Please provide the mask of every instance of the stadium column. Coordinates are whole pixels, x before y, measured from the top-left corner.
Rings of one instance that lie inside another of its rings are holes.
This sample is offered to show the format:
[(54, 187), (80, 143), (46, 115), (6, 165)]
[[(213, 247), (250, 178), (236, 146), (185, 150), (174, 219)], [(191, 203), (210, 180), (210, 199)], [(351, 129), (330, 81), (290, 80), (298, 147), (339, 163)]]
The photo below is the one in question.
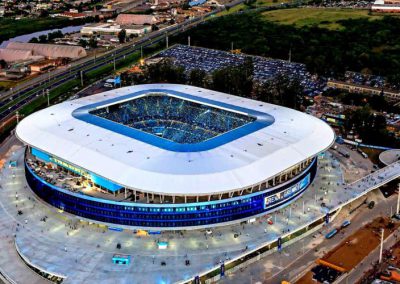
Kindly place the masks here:
[(125, 186), (124, 190), (125, 194), (125, 200), (127, 197), (127, 190)]

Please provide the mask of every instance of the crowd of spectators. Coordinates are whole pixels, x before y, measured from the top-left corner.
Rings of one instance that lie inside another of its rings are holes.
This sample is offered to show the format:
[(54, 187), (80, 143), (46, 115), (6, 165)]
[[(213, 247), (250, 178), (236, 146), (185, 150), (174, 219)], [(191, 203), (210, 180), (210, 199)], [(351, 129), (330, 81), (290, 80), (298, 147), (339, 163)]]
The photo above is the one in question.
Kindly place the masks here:
[(313, 79), (311, 74), (307, 70), (304, 64), (282, 60), (229, 52), (218, 50), (199, 47), (195, 47), (183, 45), (176, 45), (159, 53), (157, 57), (171, 58), (176, 65), (184, 67), (187, 73), (195, 69), (203, 70), (209, 74), (217, 70), (230, 66), (237, 66), (243, 64), (246, 58), (251, 58), (253, 63), (253, 79), (261, 83), (274, 78), (279, 74), (285, 74), (291, 78), (295, 78), (300, 80), (307, 94), (319, 93), (321, 89), (321, 84)]
[(239, 127), (244, 125), (254, 120), (252, 117), (233, 112), (228, 111), (162, 94), (153, 94), (105, 108), (93, 111), (92, 114), (99, 116), (160, 137), (165, 139), (179, 143), (186, 144), (198, 143)]

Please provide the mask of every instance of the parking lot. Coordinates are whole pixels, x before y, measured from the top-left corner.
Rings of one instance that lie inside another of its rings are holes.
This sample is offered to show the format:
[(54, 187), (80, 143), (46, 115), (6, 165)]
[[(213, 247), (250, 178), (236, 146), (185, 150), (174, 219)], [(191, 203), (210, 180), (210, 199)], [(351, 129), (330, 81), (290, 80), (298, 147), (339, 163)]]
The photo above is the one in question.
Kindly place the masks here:
[(176, 45), (159, 53), (156, 57), (163, 57), (172, 58), (175, 64), (184, 67), (187, 73), (195, 69), (205, 70), (205, 72), (210, 73), (229, 66), (237, 66), (244, 63), (246, 58), (250, 58), (253, 60), (254, 72), (253, 77), (255, 81), (261, 82), (272, 79), (279, 74), (283, 74), (289, 76), (289, 78), (298, 78), (308, 94), (317, 94), (321, 91), (323, 87), (320, 82), (313, 80), (311, 75), (306, 69), (305, 64), (291, 62), (283, 60), (274, 59), (257, 56), (253, 56), (242, 54), (238, 54), (212, 49), (182, 45)]

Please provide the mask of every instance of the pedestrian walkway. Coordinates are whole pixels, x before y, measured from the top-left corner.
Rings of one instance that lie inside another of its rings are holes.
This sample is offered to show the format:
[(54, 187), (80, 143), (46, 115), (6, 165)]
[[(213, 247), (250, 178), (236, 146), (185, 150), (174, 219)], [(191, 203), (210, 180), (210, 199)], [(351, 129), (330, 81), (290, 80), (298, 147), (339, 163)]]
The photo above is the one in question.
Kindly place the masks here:
[[(14, 150), (9, 158), (18, 161), (18, 167), (14, 169), (5, 168), (0, 175), (0, 205), (9, 215), (4, 214), (6, 222), (0, 224), (0, 229), (8, 234), (17, 233), (16, 240), (22, 254), (30, 260), (33, 264), (50, 272), (67, 276), (65, 283), (84, 283), (88, 280), (106, 283), (171, 283), (192, 277), (219, 265), (223, 261), (228, 261), (277, 238), (281, 235), (291, 232), (324, 216), (328, 210), (346, 202), (355, 197), (353, 190), (358, 188), (358, 182), (351, 185), (351, 190), (343, 189), (341, 168), (338, 162), (329, 153), (319, 161), (318, 176), (303, 196), (291, 205), (270, 215), (273, 225), (269, 225), (266, 218), (261, 218), (250, 224), (228, 226), (215, 228), (210, 236), (203, 230), (179, 232), (167, 232), (160, 235), (138, 236), (127, 230), (122, 232), (109, 231), (106, 227), (79, 220), (79, 218), (63, 213), (36, 199), (25, 182), (23, 164), (23, 149)], [(131, 255), (132, 263), (126, 266), (119, 266), (112, 263), (111, 258), (116, 252)], [(395, 176), (395, 172), (399, 170), (397, 166), (382, 173), (385, 180)], [(361, 181), (363, 185), (375, 186), (381, 182), (374, 177)], [(160, 241), (168, 242), (168, 249), (159, 251), (157, 244)], [(17, 232), (12, 223), (19, 223)], [(190, 266), (185, 265), (186, 259), (190, 260)], [(117, 249), (117, 244), (121, 244), (121, 249)], [(360, 187), (357, 192), (363, 192)], [(161, 262), (167, 263), (162, 267)]]

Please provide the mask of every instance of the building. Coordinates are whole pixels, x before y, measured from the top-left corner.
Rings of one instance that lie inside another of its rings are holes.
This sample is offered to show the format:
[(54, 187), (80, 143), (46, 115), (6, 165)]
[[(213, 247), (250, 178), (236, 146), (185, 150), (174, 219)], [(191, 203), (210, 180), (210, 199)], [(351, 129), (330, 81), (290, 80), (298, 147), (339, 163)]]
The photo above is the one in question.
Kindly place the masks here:
[(73, 19), (82, 19), (88, 17), (88, 14), (84, 13), (74, 12), (68, 11), (66, 11), (57, 15), (60, 17), (63, 17)]
[(331, 146), (335, 138), (334, 132), (326, 123), (312, 116), (287, 108), (186, 85), (152, 84), (126, 87), (58, 104), (30, 115), (19, 123), (16, 130), (17, 137), (27, 145), (25, 171), (28, 184), (41, 199), (62, 210), (89, 220), (113, 226), (162, 230), (199, 228), (230, 224), (250, 220), (286, 206), (301, 196), (314, 179), (317, 169), (317, 156)]
[(159, 22), (158, 21), (156, 17), (152, 15), (134, 14), (119, 14), (116, 19), (115, 22), (120, 25), (149, 25), (156, 24)]
[(0, 48), (0, 59), (6, 61), (7, 63), (11, 63), (27, 61), (34, 60), (40, 60), (44, 59), (44, 57), (39, 55), (34, 55), (32, 51), (32, 50), (9, 49), (5, 48)]
[(132, 34), (137, 36), (151, 32), (151, 26), (136, 26), (138, 25), (123, 26), (113, 23), (97, 23), (91, 25), (83, 26), (80, 32), (81, 34), (88, 35), (98, 34), (103, 35), (118, 35), (119, 32), (123, 29), (125, 29), (127, 37), (128, 36)]
[(372, 6), (371, 7), (371, 11), (378, 12), (396, 13), (400, 13), (400, 1), (398, 0), (376, 0)]
[(30, 71), (34, 73), (38, 73), (43, 72), (56, 67), (62, 65), (62, 60), (60, 59), (49, 59), (45, 60), (33, 63), (29, 65)]
[(351, 83), (342, 81), (332, 80), (328, 80), (327, 85), (328, 87), (332, 88), (345, 90), (351, 93), (358, 93), (372, 95), (380, 95), (383, 93), (384, 97), (385, 96), (389, 99), (395, 100), (399, 100), (400, 98), (400, 93), (397, 91), (379, 88), (368, 86)]
[(16, 42), (9, 42), (6, 47), (7, 50), (30, 51), (34, 56), (40, 56), (44, 57), (48, 59), (62, 58), (77, 59), (87, 56), (85, 49), (79, 46), (72, 46), (49, 44), (28, 43)]

